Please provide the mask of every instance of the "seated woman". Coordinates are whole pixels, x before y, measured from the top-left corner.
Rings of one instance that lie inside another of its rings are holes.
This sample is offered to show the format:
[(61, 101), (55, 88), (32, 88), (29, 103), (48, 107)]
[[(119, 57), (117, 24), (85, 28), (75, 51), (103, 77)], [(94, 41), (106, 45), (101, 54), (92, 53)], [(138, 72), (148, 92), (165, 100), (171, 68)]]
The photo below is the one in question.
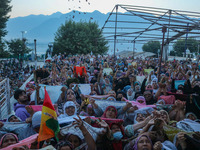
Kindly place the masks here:
[(10, 115), (7, 119), (7, 122), (21, 122), (21, 119), (15, 115), (14, 114)]
[(138, 98), (137, 96), (136, 102), (137, 102), (141, 104), (146, 105), (146, 101), (144, 97), (143, 96), (139, 96)]
[(139, 136), (136, 140), (133, 148), (133, 150), (153, 150), (153, 145), (151, 139), (150, 140), (149, 136), (145, 135), (143, 135)]
[[(61, 129), (61, 135), (65, 137), (61, 140), (67, 141), (66, 140), (70, 142), (73, 146), (74, 149), (85, 150), (94, 150), (96, 149), (96, 145), (95, 141), (93, 137), (89, 131), (88, 126), (86, 126), (86, 124), (78, 115), (78, 119), (74, 118), (75, 119), (75, 123), (74, 121), (73, 124), (68, 127)], [(68, 130), (66, 131), (62, 131), (66, 129)]]
[(61, 141), (56, 145), (56, 149), (59, 150), (73, 150), (74, 148), (72, 144), (73, 143), (71, 143), (68, 141)]
[[(88, 104), (85, 109), (82, 109), (82, 111), (80, 113), (81, 116), (95, 116), (95, 113), (91, 104)], [(83, 105), (83, 107), (84, 107), (84, 106)]]
[(66, 102), (69, 101), (73, 101), (76, 106), (77, 110), (78, 113), (80, 109), (80, 105), (76, 102), (76, 97), (74, 91), (72, 89), (68, 89), (66, 92), (66, 101), (61, 100), (63, 101), (59, 100), (57, 101), (58, 107), (58, 109), (59, 113), (64, 114), (64, 109), (63, 108), (65, 107), (63, 107)]
[[(104, 122), (104, 125), (105, 123), (107, 127), (107, 131), (106, 134), (102, 137), (101, 146), (100, 144), (98, 148), (101, 149), (118, 150), (124, 149), (123, 148), (125, 144), (126, 144), (124, 140), (125, 138), (125, 136), (123, 126), (118, 123), (113, 123), (109, 124), (109, 125)], [(103, 122), (102, 120), (101, 122)]]
[(1, 139), (0, 144), (0, 148), (4, 148), (17, 143), (19, 142), (18, 139), (18, 137), (14, 134), (12, 133), (8, 133), (4, 135)]
[(103, 118), (107, 118), (116, 119), (117, 117), (117, 109), (113, 106), (108, 106), (104, 112), (102, 116)]
[(78, 114), (77, 113), (77, 109), (75, 103), (71, 101), (69, 101), (65, 103), (64, 106), (63, 111), (64, 109), (64, 114), (62, 114), (58, 117), (61, 118), (71, 116)]

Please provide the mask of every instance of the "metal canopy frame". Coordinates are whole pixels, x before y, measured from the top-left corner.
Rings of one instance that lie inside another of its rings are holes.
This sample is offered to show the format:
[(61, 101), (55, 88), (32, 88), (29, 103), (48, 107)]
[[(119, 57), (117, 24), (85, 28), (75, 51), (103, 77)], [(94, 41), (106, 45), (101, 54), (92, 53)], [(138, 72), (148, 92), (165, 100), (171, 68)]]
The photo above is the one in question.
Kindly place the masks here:
[[(187, 47), (187, 38), (194, 38), (200, 42), (200, 31), (199, 33), (200, 25), (200, 12), (195, 12), (178, 10), (174, 10), (162, 8), (149, 7), (141, 6), (127, 5), (117, 4), (113, 9), (106, 21), (101, 30), (106, 40), (110, 42), (114, 42), (114, 55), (115, 57), (116, 45), (118, 43), (133, 43), (133, 56), (135, 49), (135, 44), (144, 44), (150, 41), (159, 41), (161, 44), (163, 36), (162, 29), (163, 27), (167, 28), (167, 32), (164, 41), (164, 46), (168, 46), (171, 44), (175, 43), (178, 39), (182, 38), (186, 39), (186, 49)], [(119, 11), (120, 8), (123, 11)], [(123, 25), (126, 24), (126, 26)]]

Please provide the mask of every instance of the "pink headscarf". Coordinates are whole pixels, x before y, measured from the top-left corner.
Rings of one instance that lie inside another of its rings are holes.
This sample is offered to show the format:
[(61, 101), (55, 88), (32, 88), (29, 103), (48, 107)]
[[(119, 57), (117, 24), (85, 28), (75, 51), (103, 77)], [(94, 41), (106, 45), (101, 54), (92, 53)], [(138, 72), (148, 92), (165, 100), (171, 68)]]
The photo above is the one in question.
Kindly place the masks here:
[(144, 97), (143, 96), (139, 96), (136, 100), (136, 102), (140, 103), (137, 101), (142, 100), (144, 102), (139, 104), (147, 105), (146, 104), (146, 101)]
[(117, 109), (113, 106), (108, 106), (104, 112), (102, 116), (104, 118), (108, 118), (106, 116), (106, 112), (107, 112), (109, 108), (114, 108), (116, 113), (115, 114), (117, 118)]
[(18, 138), (15, 134), (11, 133), (6, 133), (8, 134), (3, 135), (0, 141), (0, 147), (2, 147), (3, 141), (6, 136), (11, 135), (15, 137), (17, 144), (19, 142), (18, 139)]

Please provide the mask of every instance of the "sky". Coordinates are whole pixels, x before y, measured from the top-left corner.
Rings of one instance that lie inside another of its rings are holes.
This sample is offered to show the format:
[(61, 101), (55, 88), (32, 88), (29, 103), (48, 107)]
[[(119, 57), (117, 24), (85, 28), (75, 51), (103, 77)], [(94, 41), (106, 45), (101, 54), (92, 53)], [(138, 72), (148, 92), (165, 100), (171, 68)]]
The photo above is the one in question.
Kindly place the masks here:
[(33, 14), (37, 15), (42, 14), (46, 15), (50, 15), (56, 12), (67, 13), (73, 10), (78, 10), (82, 12), (92, 12), (96, 10), (101, 11), (99, 12), (106, 13), (111, 12), (115, 5), (118, 4), (134, 5), (141, 6), (155, 7), (171, 9), (176, 10), (182, 10), (200, 12), (200, 0), (12, 0), (11, 2), (12, 10), (10, 14), (11, 18), (26, 16)]

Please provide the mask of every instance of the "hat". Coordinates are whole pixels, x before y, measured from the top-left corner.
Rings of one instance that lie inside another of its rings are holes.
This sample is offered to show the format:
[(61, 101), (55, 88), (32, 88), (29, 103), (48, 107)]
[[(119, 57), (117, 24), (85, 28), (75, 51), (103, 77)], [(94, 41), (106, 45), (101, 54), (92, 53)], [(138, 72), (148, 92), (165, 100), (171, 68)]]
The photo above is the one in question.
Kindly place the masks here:
[(34, 113), (32, 117), (32, 124), (33, 128), (35, 128), (39, 127), (41, 123), (41, 119), (42, 113), (41, 111), (38, 111)]

